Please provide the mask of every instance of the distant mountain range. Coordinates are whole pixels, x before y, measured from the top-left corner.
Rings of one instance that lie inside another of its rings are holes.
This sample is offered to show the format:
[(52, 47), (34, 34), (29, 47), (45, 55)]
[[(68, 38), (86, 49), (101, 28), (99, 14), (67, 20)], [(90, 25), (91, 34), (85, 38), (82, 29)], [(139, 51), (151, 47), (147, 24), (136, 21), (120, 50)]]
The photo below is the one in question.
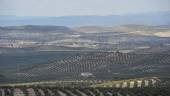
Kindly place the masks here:
[(116, 26), (128, 24), (148, 25), (155, 25), (153, 26), (160, 25), (170, 25), (170, 11), (166, 11), (168, 12), (156, 12), (139, 14), (123, 15), (118, 15), (100, 16), (72, 16), (54, 17), (32, 17), (26, 16), (28, 17), (9, 16), (0, 16), (0, 26), (4, 26), (21, 25), (48, 25), (65, 26), (73, 27), (82, 26)]

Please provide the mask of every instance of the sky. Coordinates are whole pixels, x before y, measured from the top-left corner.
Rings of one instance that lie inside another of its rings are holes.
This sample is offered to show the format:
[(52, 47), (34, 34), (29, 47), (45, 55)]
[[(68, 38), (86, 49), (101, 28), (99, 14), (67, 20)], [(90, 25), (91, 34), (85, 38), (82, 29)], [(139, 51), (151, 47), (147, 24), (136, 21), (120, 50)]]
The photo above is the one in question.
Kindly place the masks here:
[(6, 15), (25, 16), (62, 16), (89, 15), (102, 15), (100, 16), (107, 15), (114, 15), (133, 14), (146, 13), (151, 12), (166, 11), (170, 11), (170, 0), (0, 0), (0, 15)]

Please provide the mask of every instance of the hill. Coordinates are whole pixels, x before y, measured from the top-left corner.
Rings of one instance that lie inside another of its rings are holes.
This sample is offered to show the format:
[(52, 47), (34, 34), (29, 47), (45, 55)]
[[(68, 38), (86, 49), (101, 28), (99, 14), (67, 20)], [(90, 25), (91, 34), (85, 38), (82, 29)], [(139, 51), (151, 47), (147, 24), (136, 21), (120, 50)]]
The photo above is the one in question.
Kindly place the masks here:
[[(21, 67), (20, 69), (13, 71), (8, 70), (5, 75), (7, 79), (11, 82), (13, 81), (16, 82), (26, 82), (44, 80), (75, 80), (88, 79), (107, 80), (124, 79), (131, 78), (152, 76), (159, 77), (169, 77), (168, 72), (169, 74), (170, 60), (170, 53), (168, 52), (152, 54), (141, 54), (127, 53), (123, 53), (115, 52), (117, 53), (109, 52), (88, 52), (86, 53), (81, 53), (80, 56), (75, 55), (74, 57), (65, 57), (65, 59), (56, 60), (44, 63), (38, 64), (34, 64), (31, 66), (26, 66), (23, 68)], [(81, 74), (86, 72), (90, 72), (93, 76), (89, 78), (82, 76)]]
[(31, 25), (45, 25), (68, 26), (105, 26), (117, 26), (127, 24), (147, 25), (170, 25), (170, 21), (169, 16), (170, 18), (170, 12), (168, 11), (166, 12), (156, 12), (139, 14), (119, 15), (100, 16), (72, 16), (54, 17), (26, 17), (8, 16), (0, 16), (0, 25), (2, 26), (19, 25), (26, 25), (24, 24)]
[(129, 34), (141, 35), (146, 36), (150, 36), (165, 37), (170, 37), (169, 35), (170, 31), (170, 26), (155, 26), (137, 25), (129, 24), (127, 25), (123, 25), (114, 27), (110, 27), (94, 26), (87, 26), (77, 27), (73, 28), (74, 30), (78, 32), (89, 33), (100, 33), (115, 32), (123, 32)]
[(169, 34), (170, 28), (168, 25), (157, 26), (137, 25), (123, 25), (115, 27), (111, 27), (91, 26), (86, 26), (71, 28), (63, 26), (55, 26), (35, 25), (25, 25), (21, 26), (16, 26), (0, 27), (0, 54), (3, 53), (17, 53), (17, 52), (21, 53), (25, 52), (54, 51), (111, 51), (115, 51), (119, 50), (122, 52), (130, 52), (137, 51), (142, 49), (146, 49), (156, 47), (160, 47), (166, 51), (165, 47), (169, 47), (170, 43), (170, 38), (168, 34)]

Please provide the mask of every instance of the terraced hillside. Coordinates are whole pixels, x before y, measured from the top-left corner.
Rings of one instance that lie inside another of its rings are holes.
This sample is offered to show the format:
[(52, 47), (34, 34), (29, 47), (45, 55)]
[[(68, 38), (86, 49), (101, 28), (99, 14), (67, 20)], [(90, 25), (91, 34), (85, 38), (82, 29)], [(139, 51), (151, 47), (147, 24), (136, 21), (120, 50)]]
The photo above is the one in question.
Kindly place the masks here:
[(89, 87), (94, 87), (94, 88), (99, 87), (102, 88), (100, 87), (115, 88), (135, 88), (140, 87), (138, 88), (143, 87), (147, 87), (156, 86), (160, 86), (162, 82), (161, 81), (159, 78), (155, 77), (152, 77), (148, 78), (138, 78), (134, 79), (122, 80), (107, 82), (106, 83), (94, 84)]
[[(56, 81), (40, 82), (24, 83), (8, 84), (0, 85), (0, 96), (169, 96), (170, 94), (168, 90), (169, 89), (169, 85), (170, 84), (166, 83), (166, 86), (162, 86), (163, 83), (159, 78), (155, 77), (150, 77), (146, 78), (140, 78), (124, 80), (114, 81), (107, 82), (103, 83), (102, 81), (90, 81), (86, 80), (76, 81)], [(90, 86), (71, 86), (74, 85), (75, 83), (80, 84), (85, 83), (90, 82), (93, 84)], [(64, 84), (69, 83), (73, 85), (69, 86), (56, 86), (60, 84)], [(57, 85), (55, 86), (50, 86), (52, 85)]]
[[(14, 83), (4, 84), (0, 84), (0, 87), (5, 87), (3, 86), (10, 87), (19, 87), (23, 86), (32, 87), (57, 87), (55, 86), (60, 87), (67, 87), (78, 88), (76, 87), (85, 88), (90, 88), (88, 87), (93, 88), (130, 88), (147, 87), (153, 87), (160, 86), (158, 87), (163, 86), (161, 85), (166, 82), (163, 82), (163, 79), (160, 79), (156, 77), (146, 77), (144, 78), (137, 78), (133, 79), (119, 80), (114, 81), (112, 80), (113, 81), (99, 80), (81, 80), (59, 81), (58, 80), (48, 81), (31, 82), (27, 83)], [(167, 82), (166, 84), (168, 84)]]
[(154, 87), (142, 88), (123, 89), (107, 88), (60, 88), (56, 87), (52, 88), (48, 87), (3, 87), (1, 88), (0, 89), (0, 96), (169, 96), (170, 94), (170, 92), (168, 90), (169, 87), (155, 88)]
[[(63, 80), (84, 80), (82, 79), (89, 80), (116, 80), (132, 78), (143, 77), (151, 76), (160, 77), (169, 77), (170, 59), (170, 52), (167, 52), (159, 54), (140, 54), (130, 53), (110, 52), (96, 52), (90, 53), (86, 52), (88, 53), (79, 56), (71, 57), (58, 60), (42, 64), (34, 64), (33, 66), (20, 69), (16, 71), (9, 72), (8, 75), (5, 76), (8, 80), (16, 82), (30, 82), (34, 81)], [(84, 72), (90, 74), (90, 76), (83, 76)]]

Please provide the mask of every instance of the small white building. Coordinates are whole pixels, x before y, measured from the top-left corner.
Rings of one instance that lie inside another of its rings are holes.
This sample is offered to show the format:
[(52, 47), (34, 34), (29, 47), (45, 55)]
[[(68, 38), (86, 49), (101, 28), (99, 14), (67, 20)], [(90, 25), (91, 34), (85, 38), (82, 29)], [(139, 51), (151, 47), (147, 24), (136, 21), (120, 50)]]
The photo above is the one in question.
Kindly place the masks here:
[(93, 74), (89, 72), (84, 72), (80, 74), (82, 75), (80, 76), (85, 77), (93, 77)]

